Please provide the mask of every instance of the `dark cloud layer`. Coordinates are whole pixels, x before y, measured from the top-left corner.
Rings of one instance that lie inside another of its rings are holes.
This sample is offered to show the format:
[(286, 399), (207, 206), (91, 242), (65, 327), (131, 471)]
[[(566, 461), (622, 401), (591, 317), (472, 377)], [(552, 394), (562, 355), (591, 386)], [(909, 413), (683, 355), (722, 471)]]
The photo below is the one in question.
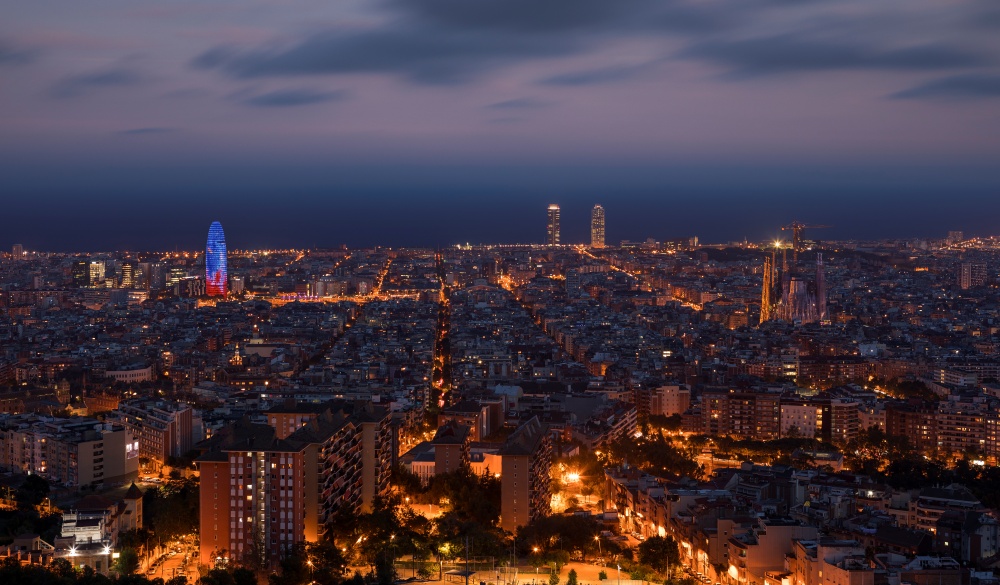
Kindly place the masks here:
[(552, 102), (533, 98), (516, 98), (514, 99), (506, 100), (490, 104), (486, 107), (489, 109), (499, 110), (536, 109), (552, 106)]
[(1000, 98), (1000, 75), (968, 74), (948, 77), (931, 81), (893, 94), (892, 97), (899, 99), (920, 99), (931, 98), (956, 99)]
[(542, 79), (541, 83), (545, 85), (564, 86), (581, 86), (613, 83), (630, 79), (635, 77), (652, 66), (652, 63), (637, 65), (620, 65), (565, 73), (552, 76)]
[(874, 47), (858, 43), (816, 41), (788, 35), (736, 40), (719, 40), (697, 43), (680, 52), (680, 57), (704, 60), (729, 68), (734, 75), (745, 76), (837, 70), (940, 70), (962, 68), (988, 64), (987, 58), (974, 52), (942, 45), (924, 45), (890, 49)]
[(166, 127), (141, 127), (139, 128), (133, 128), (120, 131), (118, 134), (129, 136), (136, 136), (153, 135), (170, 133), (175, 131), (175, 129)]
[(306, 88), (293, 88), (276, 90), (243, 97), (238, 100), (248, 105), (262, 107), (292, 107), (309, 105), (342, 100), (347, 97), (347, 93), (343, 91), (324, 91)]
[(552, 34), (636, 31), (644, 29), (701, 32), (721, 29), (733, 22), (733, 17), (738, 9), (731, 6), (722, 11), (718, 4), (680, 0), (548, 0), (480, 0), (473, 2), (465, 0), (394, 0), (390, 6), (419, 20), (459, 30), (491, 30), (514, 34)]
[(26, 64), (33, 60), (35, 53), (31, 50), (19, 47), (0, 38), (0, 65), (8, 64), (15, 65)]
[(281, 47), (268, 46), (248, 49), (221, 45), (201, 54), (192, 62), (198, 68), (218, 70), (238, 78), (274, 76), (362, 73), (393, 73), (419, 83), (446, 84), (467, 82), (501, 66), (525, 60), (585, 53), (606, 41), (630, 35), (655, 36), (663, 32), (702, 32), (722, 29), (730, 22), (732, 11), (721, 11), (681, 0), (550, 0), (539, 2), (532, 0), (395, 0), (387, 5), (395, 17), (386, 25), (365, 30), (326, 30)]
[(118, 87), (126, 87), (138, 85), (144, 81), (144, 77), (135, 70), (126, 68), (116, 68), (101, 71), (67, 77), (56, 83), (51, 90), (51, 95), (60, 98), (76, 97), (96, 89)]
[(418, 83), (447, 84), (466, 82), (500, 65), (519, 59), (567, 54), (578, 48), (576, 41), (562, 37), (513, 39), (497, 34), (480, 34), (470, 31), (442, 29), (435, 32), (408, 27), (397, 27), (357, 32), (330, 31), (313, 35), (300, 42), (284, 48), (242, 51), (225, 47), (213, 49), (195, 58), (194, 65), (206, 69), (217, 69), (237, 78), (330, 74), (371, 73), (386, 73), (400, 75)]

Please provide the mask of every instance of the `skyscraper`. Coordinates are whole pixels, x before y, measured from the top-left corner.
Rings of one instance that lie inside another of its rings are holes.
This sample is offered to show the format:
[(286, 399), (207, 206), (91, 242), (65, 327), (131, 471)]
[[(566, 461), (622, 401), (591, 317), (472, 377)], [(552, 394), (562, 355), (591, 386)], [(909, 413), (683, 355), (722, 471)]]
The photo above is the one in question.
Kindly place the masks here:
[(17, 260), (21, 260), (25, 257), (24, 249), (22, 244), (14, 244), (12, 247), (12, 259)]
[(985, 286), (988, 282), (988, 271), (986, 263), (963, 262), (959, 268), (957, 280), (960, 289), (965, 290)]
[(89, 264), (89, 286), (101, 286), (105, 279), (106, 273), (106, 264), (104, 260), (92, 260)]
[(602, 206), (598, 204), (592, 209), (591, 228), (591, 248), (605, 248), (605, 212)]
[(71, 277), (74, 286), (81, 288), (89, 286), (90, 282), (89, 262), (85, 260), (81, 260), (73, 263), (71, 270)]
[(121, 288), (133, 288), (135, 285), (135, 263), (131, 261), (126, 261), (121, 266)]
[(211, 224), (208, 234), (205, 257), (206, 267), (206, 295), (211, 296), (227, 296), (228, 290), (227, 252), (223, 228), (220, 222), (216, 221)]
[(551, 246), (558, 245), (560, 244), (560, 208), (558, 204), (551, 204), (548, 206), (547, 217), (547, 244)]

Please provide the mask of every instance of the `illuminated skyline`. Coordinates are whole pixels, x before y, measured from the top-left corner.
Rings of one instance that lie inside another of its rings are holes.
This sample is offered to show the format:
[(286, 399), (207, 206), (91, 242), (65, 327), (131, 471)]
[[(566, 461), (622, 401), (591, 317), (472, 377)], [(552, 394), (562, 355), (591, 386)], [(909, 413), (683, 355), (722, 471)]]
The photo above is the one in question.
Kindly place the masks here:
[[(202, 236), (203, 223), (222, 216), (247, 247), (367, 245), (430, 246), (469, 241), (528, 242), (539, 238), (537, 208), (556, 200), (563, 206), (563, 241), (587, 242), (590, 207), (600, 201), (614, 218), (607, 241), (696, 234), (709, 241), (768, 238), (767, 226), (801, 217), (836, 226), (829, 238), (930, 237), (947, 228), (989, 234), (1000, 215), (1000, 130), (996, 114), (1000, 91), (1000, 16), (990, 0), (923, 0), (791, 2), (751, 0), (736, 7), (720, 0), (554, 0), (542, 10), (528, 0), (483, 0), (473, 9), (458, 0), (390, 0), (378, 3), (262, 0), (156, 3), (146, 0), (56, 1), (54, 5), (6, 1), (0, 33), (0, 186), (9, 216), (18, 218), (0, 238), (4, 250), (16, 242), (35, 249), (183, 247)], [(116, 226), (114, 230), (81, 230), (97, 223)]]

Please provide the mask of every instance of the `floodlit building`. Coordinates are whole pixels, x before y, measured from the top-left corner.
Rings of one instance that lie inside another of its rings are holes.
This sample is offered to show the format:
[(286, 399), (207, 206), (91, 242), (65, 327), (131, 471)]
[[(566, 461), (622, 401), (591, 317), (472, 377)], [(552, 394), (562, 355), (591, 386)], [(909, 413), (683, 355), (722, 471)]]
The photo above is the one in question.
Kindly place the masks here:
[(556, 204), (549, 204), (547, 212), (547, 244), (551, 246), (560, 245), (560, 206)]
[(206, 295), (226, 297), (228, 290), (227, 251), (224, 232), (220, 222), (216, 221), (212, 223), (209, 230), (205, 256), (206, 268)]
[(598, 204), (593, 207), (591, 221), (591, 247), (596, 249), (605, 248), (605, 212), (603, 207)]

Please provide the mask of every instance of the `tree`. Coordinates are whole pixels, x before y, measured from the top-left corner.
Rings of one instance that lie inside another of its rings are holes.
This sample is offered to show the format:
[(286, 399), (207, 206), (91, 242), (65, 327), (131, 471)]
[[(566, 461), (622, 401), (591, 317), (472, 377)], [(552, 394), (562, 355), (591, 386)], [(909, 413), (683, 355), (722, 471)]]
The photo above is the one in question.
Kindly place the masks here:
[(671, 566), (676, 566), (680, 561), (680, 557), (679, 548), (676, 541), (671, 537), (665, 537), (655, 536), (647, 539), (638, 546), (639, 560), (640, 564), (647, 565), (657, 572), (667, 572)]
[(308, 562), (312, 563), (311, 567), (314, 581), (319, 585), (335, 585), (341, 582), (347, 562), (340, 548), (328, 541), (307, 544)]
[(598, 577), (599, 581), (603, 581), (608, 579), (608, 576), (606, 571), (605, 570), (601, 570), (598, 575)]
[(559, 577), (558, 572), (554, 571), (550, 573), (549, 579), (548, 581), (549, 585), (559, 585), (560, 580)]
[(118, 559), (114, 565), (114, 569), (121, 575), (132, 575), (139, 569), (139, 562), (138, 555), (134, 549), (128, 548), (124, 548), (120, 550)]
[(566, 585), (578, 585), (578, 576), (575, 569), (571, 569), (568, 574)]
[(32, 510), (44, 501), (50, 490), (50, 486), (48, 481), (38, 475), (33, 474), (27, 476), (15, 493), (15, 498), (17, 502), (18, 508)]

